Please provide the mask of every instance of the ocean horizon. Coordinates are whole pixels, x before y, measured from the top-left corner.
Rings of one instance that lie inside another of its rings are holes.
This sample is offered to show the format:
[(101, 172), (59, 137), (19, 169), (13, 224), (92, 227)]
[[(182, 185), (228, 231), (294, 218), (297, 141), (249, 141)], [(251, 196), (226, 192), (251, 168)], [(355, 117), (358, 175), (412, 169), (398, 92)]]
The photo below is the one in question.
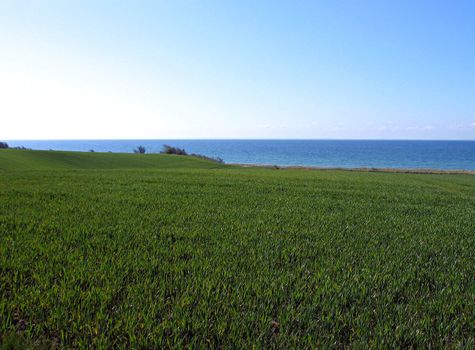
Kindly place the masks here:
[(140, 145), (145, 147), (147, 153), (159, 153), (165, 144), (185, 149), (189, 153), (194, 153), (221, 158), (227, 163), (258, 165), (299, 166), (308, 166), (330, 168), (369, 168), (422, 169), (461, 170), (475, 170), (475, 141), (469, 140), (348, 140), (276, 139), (156, 139), (152, 140), (138, 139), (122, 140), (13, 140), (7, 141), (10, 147), (24, 147), (36, 150), (76, 151), (87, 152), (91, 150), (98, 152), (132, 153), (135, 148)]

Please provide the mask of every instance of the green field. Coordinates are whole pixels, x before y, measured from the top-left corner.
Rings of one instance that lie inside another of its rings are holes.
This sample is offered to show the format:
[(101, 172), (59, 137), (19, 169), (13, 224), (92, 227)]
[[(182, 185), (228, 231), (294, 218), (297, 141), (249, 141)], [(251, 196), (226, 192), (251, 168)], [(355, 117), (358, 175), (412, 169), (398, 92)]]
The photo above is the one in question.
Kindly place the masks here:
[(223, 165), (183, 156), (1, 150), (0, 155), (0, 337), (3, 347), (110, 348), (347, 348), (475, 348), (475, 176), (352, 172), (346, 171), (245, 168)]

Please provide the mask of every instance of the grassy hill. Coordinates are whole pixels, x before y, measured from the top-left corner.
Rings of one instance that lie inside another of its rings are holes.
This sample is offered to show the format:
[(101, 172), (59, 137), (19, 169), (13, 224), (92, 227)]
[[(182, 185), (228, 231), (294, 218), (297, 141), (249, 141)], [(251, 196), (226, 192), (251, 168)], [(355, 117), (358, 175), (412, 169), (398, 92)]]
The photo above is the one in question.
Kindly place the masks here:
[(122, 348), (348, 348), (471, 348), (475, 346), (475, 234), (475, 176), (292, 170), (232, 167), (179, 156), (0, 150), (0, 320), (0, 341), (3, 347)]
[(224, 165), (200, 159), (195, 157), (155, 154), (106, 153), (84, 152), (46, 151), (39, 151), (7, 149), (8, 150), (0, 150), (0, 170), (43, 170), (88, 169), (150, 169), (173, 168), (214, 168), (221, 167)]

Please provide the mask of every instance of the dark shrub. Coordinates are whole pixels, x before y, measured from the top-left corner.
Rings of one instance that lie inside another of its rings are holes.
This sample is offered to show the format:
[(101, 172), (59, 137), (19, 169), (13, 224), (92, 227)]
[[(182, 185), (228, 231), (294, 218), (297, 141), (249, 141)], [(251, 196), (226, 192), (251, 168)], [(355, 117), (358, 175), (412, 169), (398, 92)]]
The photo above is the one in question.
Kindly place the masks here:
[(5, 142), (0, 142), (0, 149), (5, 149), (9, 148), (9, 145)]
[[(185, 156), (189, 154), (183, 149), (180, 149), (180, 148), (167, 145), (163, 145), (163, 150), (159, 153), (164, 154), (185, 155)], [(198, 154), (192, 153), (194, 154), (190, 154), (190, 156), (210, 161), (218, 163), (224, 163), (223, 159), (216, 157), (217, 158), (209, 157), (204, 155)]]
[(145, 147), (140, 145), (140, 146), (137, 147), (134, 151), (134, 153), (140, 154), (144, 154), (146, 151)]
[(183, 149), (181, 149), (177, 147), (173, 147), (168, 145), (164, 145), (161, 153), (164, 154), (168, 154), (183, 155), (187, 155), (187, 152)]
[(89, 152), (95, 152), (94, 149), (90, 149)]
[(218, 157), (211, 157), (199, 154), (191, 154), (191, 156), (202, 159), (218, 163), (224, 164), (224, 160), (222, 158)]

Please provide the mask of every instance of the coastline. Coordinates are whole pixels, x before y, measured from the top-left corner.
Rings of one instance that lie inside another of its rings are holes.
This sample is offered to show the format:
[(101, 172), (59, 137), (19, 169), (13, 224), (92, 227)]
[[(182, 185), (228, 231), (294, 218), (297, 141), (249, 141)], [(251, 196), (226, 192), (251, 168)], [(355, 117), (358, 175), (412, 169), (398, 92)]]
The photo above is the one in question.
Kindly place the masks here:
[(475, 175), (475, 170), (468, 170), (456, 169), (452, 170), (444, 169), (422, 168), (384, 168), (362, 167), (355, 168), (335, 167), (302, 166), (295, 165), (287, 166), (283, 166), (264, 164), (254, 164), (232, 163), (225, 163), (228, 165), (236, 166), (246, 168), (258, 168), (280, 170), (314, 170), (333, 171), (366, 172), (395, 173), (418, 174), (424, 174), (453, 175), (458, 174), (471, 175)]
[(347, 171), (377, 172), (457, 174), (475, 174), (475, 140), (452, 141), (444, 140), (432, 141), (422, 140), (174, 140), (156, 139), (154, 140), (62, 140), (12, 141), (11, 147), (23, 146), (33, 150), (60, 150), (68, 152), (86, 152), (93, 150), (97, 153), (130, 153), (140, 145), (145, 148), (147, 154), (162, 152), (164, 144), (183, 149), (190, 153), (219, 156), (228, 164), (234, 164), (244, 166), (273, 167), (277, 163), (279, 168), (327, 169)]

